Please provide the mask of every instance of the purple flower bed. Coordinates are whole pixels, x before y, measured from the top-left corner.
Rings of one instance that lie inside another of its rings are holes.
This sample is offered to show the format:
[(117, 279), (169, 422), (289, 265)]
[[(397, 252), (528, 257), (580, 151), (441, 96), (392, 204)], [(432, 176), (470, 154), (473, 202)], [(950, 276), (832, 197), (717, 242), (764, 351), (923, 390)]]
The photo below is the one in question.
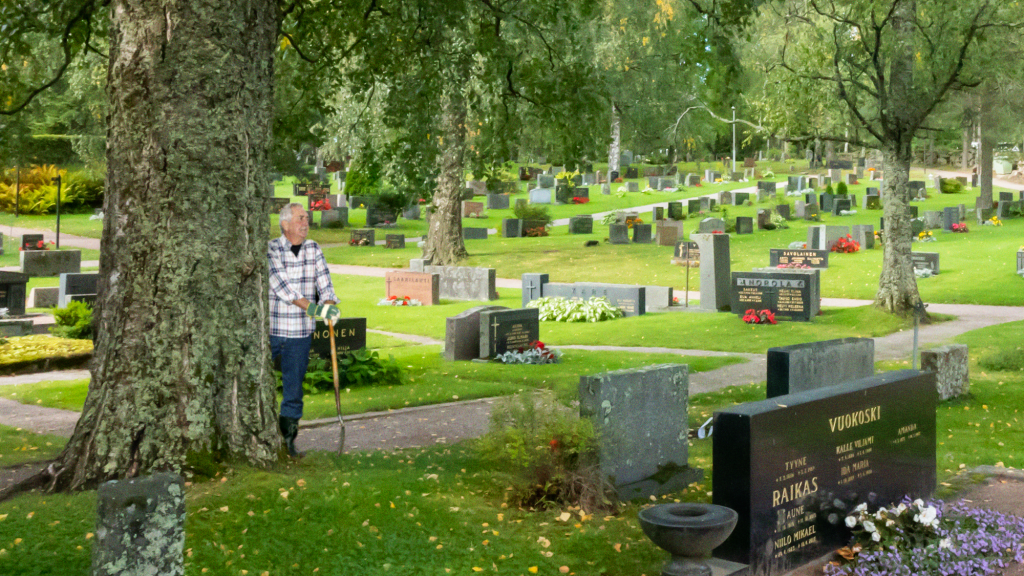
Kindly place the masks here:
[[(909, 529), (903, 530), (898, 517), (896, 523), (887, 523), (897, 509), (883, 510), (873, 515), (857, 511), (850, 517), (858, 517), (857, 522), (861, 527), (865, 518), (871, 527), (855, 531), (855, 547), (862, 547), (852, 560), (841, 566), (833, 564), (827, 565), (824, 572), (828, 576), (911, 576), (924, 575), (977, 576), (994, 574), (1014, 563), (1024, 562), (1024, 518), (986, 510), (972, 509), (961, 501), (946, 506), (940, 501), (933, 501), (917, 507), (935, 506), (937, 522), (929, 526), (922, 525), (916, 518), (912, 524), (908, 518), (914, 514), (913, 503), (906, 499), (903, 506), (911, 505), (910, 512), (905, 518)], [(877, 533), (876, 522), (889, 526), (888, 537), (881, 543), (873, 534)]]

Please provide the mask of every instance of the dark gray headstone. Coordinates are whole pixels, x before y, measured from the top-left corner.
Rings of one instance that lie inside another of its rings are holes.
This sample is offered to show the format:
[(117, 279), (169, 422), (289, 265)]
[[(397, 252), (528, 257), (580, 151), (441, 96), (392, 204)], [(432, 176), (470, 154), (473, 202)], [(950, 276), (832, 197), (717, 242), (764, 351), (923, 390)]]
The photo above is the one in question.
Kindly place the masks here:
[(404, 234), (385, 234), (385, 248), (390, 249), (401, 249), (405, 248), (405, 241), (406, 239)]
[(8, 308), (8, 313), (12, 316), (23, 316), (26, 312), (26, 304), (27, 284), (30, 277), (26, 274), (4, 271), (0, 270), (0, 308)]
[(725, 224), (723, 220), (719, 218), (713, 218), (709, 217), (702, 220), (699, 224), (699, 228), (698, 233), (703, 234), (707, 234), (715, 232), (725, 232)]
[(32, 250), (46, 250), (47, 246), (45, 243), (43, 234), (24, 234), (21, 238), (21, 250), (25, 251)]
[(423, 267), (423, 272), (439, 275), (439, 298), (461, 300), (489, 301), (498, 299), (496, 288), (496, 269), (490, 268), (459, 266), (433, 266), (427, 265)]
[(701, 209), (701, 202), (699, 198), (693, 198), (687, 200), (687, 214), (693, 214), (698, 213)]
[[(336, 353), (339, 359), (344, 355), (366, 347), (366, 318), (356, 318), (341, 318), (334, 324), (335, 345)], [(327, 324), (322, 321), (317, 320), (312, 336), (311, 351), (327, 361), (331, 360), (330, 341), (330, 332)]]
[(605, 183), (601, 184), (601, 194), (606, 195), (610, 195), (611, 193), (611, 185), (608, 183)]
[(361, 246), (375, 246), (375, 230), (369, 229), (353, 229), (350, 234), (350, 245)]
[(523, 220), (519, 219), (502, 219), (502, 236), (506, 238), (518, 238), (522, 236), (523, 228)]
[(463, 227), (463, 238), (467, 240), (486, 240), (488, 237), (488, 232), (487, 228), (479, 228)]
[(928, 269), (934, 274), (940, 274), (939, 257), (939, 253), (935, 252), (911, 252), (911, 258), (912, 264), (915, 269)]
[(943, 212), (928, 210), (924, 212), (923, 219), (925, 228), (930, 230), (941, 228), (942, 224)]
[(845, 338), (833, 340), (813, 342), (783, 347), (768, 348), (767, 357), (767, 397), (772, 398), (788, 394), (823, 388), (872, 376), (874, 372), (874, 340), (867, 338)]
[(537, 273), (524, 273), (522, 276), (522, 307), (525, 307), (531, 301), (543, 297), (543, 286), (549, 282), (549, 275)]
[(487, 209), (509, 209), (509, 196), (502, 194), (488, 194), (486, 198), (486, 205)]
[(542, 292), (543, 297), (559, 297), (567, 299), (579, 298), (585, 300), (592, 298), (606, 298), (612, 306), (620, 309), (626, 317), (636, 316), (645, 314), (647, 304), (645, 287), (641, 286), (590, 282), (560, 283), (549, 282), (543, 285)]
[(782, 264), (799, 264), (808, 266), (813, 268), (828, 269), (828, 261), (829, 251), (825, 250), (805, 249), (770, 249), (770, 266), (776, 267)]
[(791, 217), (791, 212), (789, 204), (778, 204), (775, 209), (783, 219), (789, 220)]
[(58, 276), (63, 273), (79, 273), (81, 269), (81, 250), (25, 250), (20, 253), (20, 272), (33, 277), (41, 277)]
[(637, 224), (639, 223), (633, 225), (633, 237), (632, 241), (635, 243), (653, 243), (652, 224)]
[(731, 304), (731, 293), (729, 280), (731, 271), (729, 236), (724, 234), (691, 234), (691, 240), (697, 243), (700, 255), (700, 308), (704, 310), (717, 311), (727, 310)]
[(616, 224), (614, 223), (609, 225), (609, 242), (612, 244), (626, 244), (630, 243), (629, 228), (624, 224)]
[(480, 320), (479, 331), (480, 337), (479, 358), (491, 358), (511, 350), (526, 349), (534, 342), (539, 340), (539, 308), (524, 308), (513, 310), (484, 310), (480, 312)]
[(762, 269), (764, 270), (732, 273), (731, 296), (731, 311), (742, 317), (747, 309), (768, 310), (774, 313), (777, 319), (788, 319), (798, 321), (810, 321), (818, 314), (820, 303), (820, 269)]
[(667, 207), (667, 214), (669, 219), (674, 220), (684, 220), (685, 216), (683, 212), (682, 202), (668, 202)]
[(880, 196), (876, 195), (865, 195), (863, 198), (863, 208), (871, 210), (878, 210), (882, 208)]
[(713, 440), (713, 503), (734, 509), (740, 517), (736, 528), (727, 541), (715, 550), (716, 557), (749, 565), (750, 574), (784, 574), (848, 543), (852, 534), (843, 521), (857, 505), (884, 506), (909, 498), (929, 498), (936, 486), (936, 399), (934, 374), (908, 370), (889, 372), (836, 386), (749, 403), (716, 412)]
[(810, 221), (820, 221), (820, 216), (821, 212), (818, 204), (814, 203), (810, 203), (805, 205), (804, 210), (804, 219)]
[(96, 540), (93, 545), (92, 576), (120, 576), (128, 574), (158, 574), (162, 576), (179, 576), (184, 574), (185, 519), (186, 515), (184, 481), (178, 474), (158, 473), (151, 476), (106, 482), (97, 489), (97, 515)]
[(735, 223), (736, 229), (736, 234), (753, 234), (753, 219), (750, 217), (741, 217), (736, 217)]
[(850, 198), (839, 197), (834, 199), (832, 209), (832, 214), (838, 216), (844, 211), (852, 211), (852, 202)]
[(832, 194), (826, 192), (820, 195), (820, 206), (821, 210), (831, 213), (833, 209), (833, 204), (836, 197)]
[(593, 216), (589, 215), (577, 215), (570, 218), (569, 225), (569, 234), (593, 234)]
[(497, 310), (507, 310), (507, 308), (499, 306), (478, 306), (469, 309), (455, 316), (446, 318), (445, 345), (443, 355), (446, 360), (450, 361), (471, 360), (477, 358), (480, 352), (480, 315), (482, 311)]
[(99, 273), (64, 273), (60, 275), (58, 296), (56, 305), (60, 308), (65, 308), (70, 300), (72, 296), (83, 295), (98, 295)]
[(854, 241), (858, 242), (863, 250), (869, 250), (874, 248), (875, 239), (873, 227), (872, 225), (853, 225), (851, 233)]
[(652, 221), (656, 222), (665, 219), (665, 211), (664, 207), (657, 206), (652, 209)]
[(735, 192), (733, 195), (733, 204), (739, 206), (745, 205), (750, 199), (750, 194), (743, 192)]
[(601, 473), (613, 483), (620, 499), (629, 500), (677, 491), (702, 477), (702, 472), (688, 467), (688, 366), (664, 364), (581, 377), (579, 385), (580, 417), (592, 421), (598, 440), (598, 459)]
[(372, 205), (366, 208), (366, 227), (372, 227), (387, 223), (395, 223), (397, 220), (397, 214), (391, 210)]

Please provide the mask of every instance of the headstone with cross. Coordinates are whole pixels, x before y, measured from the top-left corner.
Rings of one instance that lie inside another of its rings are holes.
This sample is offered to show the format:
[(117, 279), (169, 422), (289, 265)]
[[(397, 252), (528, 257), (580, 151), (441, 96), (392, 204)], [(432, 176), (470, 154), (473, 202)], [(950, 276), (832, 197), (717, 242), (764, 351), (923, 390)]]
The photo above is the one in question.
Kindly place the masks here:
[(480, 358), (491, 358), (511, 350), (527, 349), (535, 342), (539, 340), (539, 308), (525, 308), (516, 310), (486, 310), (480, 312)]

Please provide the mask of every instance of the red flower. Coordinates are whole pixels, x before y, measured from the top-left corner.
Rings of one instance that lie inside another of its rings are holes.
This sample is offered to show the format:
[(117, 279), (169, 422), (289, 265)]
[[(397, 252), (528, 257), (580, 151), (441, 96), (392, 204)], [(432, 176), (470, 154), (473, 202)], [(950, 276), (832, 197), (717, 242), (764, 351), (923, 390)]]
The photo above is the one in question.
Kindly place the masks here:
[(45, 247), (45, 245), (44, 241), (41, 240), (37, 242), (37, 248), (41, 248), (40, 249)]
[(559, 443), (557, 439), (552, 439), (549, 443), (550, 448), (552, 451), (556, 451), (558, 449)]

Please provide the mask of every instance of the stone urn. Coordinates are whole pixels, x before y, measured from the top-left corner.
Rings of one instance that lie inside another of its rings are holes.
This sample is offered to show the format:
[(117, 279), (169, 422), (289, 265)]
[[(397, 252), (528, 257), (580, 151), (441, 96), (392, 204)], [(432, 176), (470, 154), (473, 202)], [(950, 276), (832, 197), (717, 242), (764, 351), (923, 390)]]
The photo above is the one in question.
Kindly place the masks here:
[(714, 548), (722, 544), (732, 532), (738, 521), (738, 514), (730, 508), (716, 505), (689, 503), (675, 503), (652, 506), (639, 512), (639, 520), (644, 533), (657, 545), (671, 554), (673, 558), (663, 567), (662, 576), (711, 576), (712, 570), (704, 561), (711, 553)]

